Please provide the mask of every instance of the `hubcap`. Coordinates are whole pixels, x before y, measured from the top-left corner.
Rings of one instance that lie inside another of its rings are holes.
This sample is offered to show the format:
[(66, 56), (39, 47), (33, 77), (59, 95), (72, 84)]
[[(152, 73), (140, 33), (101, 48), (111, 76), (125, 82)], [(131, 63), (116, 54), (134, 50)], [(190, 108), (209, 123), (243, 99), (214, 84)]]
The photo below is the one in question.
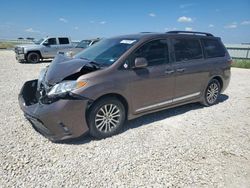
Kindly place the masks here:
[(212, 104), (213, 103), (216, 101), (219, 93), (219, 88), (217, 84), (216, 83), (212, 83), (209, 87), (207, 91), (207, 97), (206, 95), (208, 103)]
[(113, 104), (107, 104), (103, 106), (98, 110), (98, 111), (95, 118), (95, 124), (97, 129), (102, 132), (110, 132), (115, 128), (117, 127), (120, 122), (120, 116), (121, 118), (120, 110), (117, 105)]

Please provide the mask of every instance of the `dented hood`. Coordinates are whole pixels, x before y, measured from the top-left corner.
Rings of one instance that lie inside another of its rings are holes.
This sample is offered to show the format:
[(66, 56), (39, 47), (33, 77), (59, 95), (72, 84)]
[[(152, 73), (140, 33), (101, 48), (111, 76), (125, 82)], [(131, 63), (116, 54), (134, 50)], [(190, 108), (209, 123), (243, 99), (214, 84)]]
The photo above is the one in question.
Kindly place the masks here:
[(79, 72), (83, 67), (89, 63), (89, 61), (82, 59), (76, 59), (64, 56), (65, 55), (58, 54), (54, 59), (50, 65), (46, 73), (45, 78), (45, 82), (50, 85), (53, 85), (61, 81), (66, 77), (75, 73)]

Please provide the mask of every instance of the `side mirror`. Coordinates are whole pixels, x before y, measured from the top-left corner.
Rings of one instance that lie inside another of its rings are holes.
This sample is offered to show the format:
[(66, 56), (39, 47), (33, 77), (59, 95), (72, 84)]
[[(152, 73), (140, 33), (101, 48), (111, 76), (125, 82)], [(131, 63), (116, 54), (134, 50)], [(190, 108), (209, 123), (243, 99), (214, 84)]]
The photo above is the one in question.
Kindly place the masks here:
[(133, 67), (138, 68), (142, 68), (147, 67), (148, 63), (146, 59), (147, 58), (139, 57), (135, 59), (135, 66)]
[(46, 42), (43, 42), (44, 47), (45, 46), (49, 46), (49, 45), (48, 41), (44, 41)]

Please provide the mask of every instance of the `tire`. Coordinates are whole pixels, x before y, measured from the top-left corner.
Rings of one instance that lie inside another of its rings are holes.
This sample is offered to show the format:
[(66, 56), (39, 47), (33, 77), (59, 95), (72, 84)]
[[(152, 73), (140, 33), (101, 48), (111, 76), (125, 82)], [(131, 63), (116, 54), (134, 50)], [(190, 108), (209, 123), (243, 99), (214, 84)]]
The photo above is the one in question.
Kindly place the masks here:
[(89, 131), (90, 135), (98, 139), (101, 139), (109, 137), (114, 135), (118, 133), (122, 128), (124, 124), (126, 115), (124, 105), (117, 99), (113, 97), (106, 97), (94, 102), (94, 103), (89, 110), (88, 117), (87, 115), (87, 120), (89, 127)]
[(38, 63), (40, 59), (40, 57), (39, 53), (35, 52), (30, 52), (29, 54), (28, 52), (27, 58), (27, 62), (30, 63)]
[(218, 102), (218, 98), (220, 94), (221, 88), (221, 86), (218, 80), (216, 79), (212, 79), (209, 83), (206, 89), (204, 94), (203, 105), (207, 106), (211, 106), (217, 103)]

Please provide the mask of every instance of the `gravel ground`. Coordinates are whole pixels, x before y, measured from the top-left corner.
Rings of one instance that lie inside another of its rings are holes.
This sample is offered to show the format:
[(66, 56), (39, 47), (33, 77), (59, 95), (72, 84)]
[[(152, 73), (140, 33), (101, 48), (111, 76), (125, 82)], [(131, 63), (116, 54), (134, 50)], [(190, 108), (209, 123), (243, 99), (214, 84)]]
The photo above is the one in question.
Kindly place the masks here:
[(250, 187), (250, 70), (233, 68), (230, 86), (220, 98), (220, 103), (211, 107), (203, 107), (198, 104), (191, 104), (142, 117), (127, 123), (124, 131), (120, 134), (107, 139), (97, 141), (90, 138), (88, 136), (71, 142), (56, 144), (49, 141), (35, 131), (25, 119), (18, 105), (17, 98), (20, 89), (24, 82), (37, 77), (41, 68), (49, 63), (31, 64), (18, 64), (15, 60), (13, 51), (0, 51), (0, 108), (0, 124), (1, 128), (0, 135), (0, 187), (113, 187), (224, 187)]

